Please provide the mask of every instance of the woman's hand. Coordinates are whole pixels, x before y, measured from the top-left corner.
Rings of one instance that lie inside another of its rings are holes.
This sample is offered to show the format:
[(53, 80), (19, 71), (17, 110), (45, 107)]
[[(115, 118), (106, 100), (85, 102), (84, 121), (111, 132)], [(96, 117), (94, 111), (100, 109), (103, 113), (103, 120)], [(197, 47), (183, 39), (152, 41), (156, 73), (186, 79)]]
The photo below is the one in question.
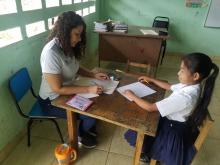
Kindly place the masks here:
[(99, 73), (95, 73), (94, 77), (99, 80), (109, 80), (109, 76), (107, 74), (100, 72)]
[(89, 86), (88, 89), (89, 94), (90, 93), (99, 94), (103, 93), (103, 87), (98, 85), (94, 85), (96, 86)]
[(132, 100), (135, 100), (133, 98), (137, 96), (134, 94), (135, 93), (130, 90), (125, 90), (123, 94), (127, 97)]
[(152, 78), (146, 76), (142, 76), (138, 78), (138, 81), (143, 82), (148, 82), (146, 83), (152, 82)]

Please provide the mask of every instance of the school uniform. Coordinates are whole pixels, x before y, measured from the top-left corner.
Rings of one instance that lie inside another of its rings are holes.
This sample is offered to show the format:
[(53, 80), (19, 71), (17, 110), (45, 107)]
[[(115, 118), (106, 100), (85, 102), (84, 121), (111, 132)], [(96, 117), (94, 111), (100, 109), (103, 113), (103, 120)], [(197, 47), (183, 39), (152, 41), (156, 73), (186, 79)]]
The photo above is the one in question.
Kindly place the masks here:
[[(46, 79), (44, 74), (46, 73), (53, 74), (58, 74), (62, 76), (63, 84), (63, 85), (67, 85), (72, 83), (72, 82), (76, 77), (76, 75), (79, 69), (79, 61), (74, 57), (75, 56), (71, 57), (65, 55), (57, 38), (54, 38), (49, 42), (45, 45), (42, 51), (40, 61), (42, 72), (42, 79), (39, 93), (39, 97), (38, 99), (41, 106), (45, 113), (49, 116), (53, 116), (62, 118), (66, 118), (66, 111), (60, 108), (51, 105), (51, 101), (58, 97), (60, 95), (59, 94), (53, 91), (50, 86)], [(82, 136), (92, 128), (94, 127), (96, 119), (83, 115), (78, 115), (78, 117), (81, 121), (79, 127), (79, 136)]]
[[(191, 85), (187, 85), (179, 83), (171, 86), (171, 90), (174, 92), (170, 96), (160, 101), (156, 102), (156, 105), (161, 116), (161, 118), (158, 126), (158, 130), (155, 138), (150, 137), (146, 136), (144, 140), (142, 151), (152, 158), (160, 161), (168, 165), (189, 165), (196, 152), (196, 150), (193, 144), (198, 133), (198, 132), (192, 133), (192, 129), (190, 125), (186, 122), (189, 117), (196, 106), (199, 98), (201, 89), (199, 84)], [(125, 134), (125, 138), (129, 143), (130, 145), (134, 146), (136, 142), (136, 132), (129, 130)]]

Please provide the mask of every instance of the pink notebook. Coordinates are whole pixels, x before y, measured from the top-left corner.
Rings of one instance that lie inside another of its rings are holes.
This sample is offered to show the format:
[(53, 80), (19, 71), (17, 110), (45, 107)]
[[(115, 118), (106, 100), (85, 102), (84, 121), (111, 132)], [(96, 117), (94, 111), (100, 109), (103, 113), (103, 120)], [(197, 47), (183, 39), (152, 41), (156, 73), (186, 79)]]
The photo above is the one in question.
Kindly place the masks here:
[(93, 101), (87, 98), (81, 97), (83, 96), (75, 95), (65, 103), (73, 107), (82, 111), (85, 111), (93, 102)]

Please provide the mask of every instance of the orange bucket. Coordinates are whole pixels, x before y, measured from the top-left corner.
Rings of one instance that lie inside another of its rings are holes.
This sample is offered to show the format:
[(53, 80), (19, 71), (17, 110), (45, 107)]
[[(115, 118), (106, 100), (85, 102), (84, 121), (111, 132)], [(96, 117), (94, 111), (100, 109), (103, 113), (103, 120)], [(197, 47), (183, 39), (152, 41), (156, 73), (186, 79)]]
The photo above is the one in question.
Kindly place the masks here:
[(76, 160), (77, 157), (77, 153), (76, 152), (73, 148), (66, 144), (60, 144), (56, 146), (55, 151), (55, 155), (59, 163), (59, 165), (69, 165)]

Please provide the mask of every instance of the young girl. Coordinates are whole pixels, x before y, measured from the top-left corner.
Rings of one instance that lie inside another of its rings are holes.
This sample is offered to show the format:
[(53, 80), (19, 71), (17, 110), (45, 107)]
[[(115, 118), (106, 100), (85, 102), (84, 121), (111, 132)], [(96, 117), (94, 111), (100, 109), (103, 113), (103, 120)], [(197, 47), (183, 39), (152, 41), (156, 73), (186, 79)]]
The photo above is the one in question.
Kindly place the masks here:
[[(140, 77), (138, 81), (147, 81), (153, 83), (166, 90), (172, 90), (173, 93), (168, 97), (155, 103), (151, 103), (138, 97), (130, 90), (125, 91), (125, 95), (134, 101), (137, 105), (150, 112), (159, 111), (161, 118), (159, 124), (157, 133), (155, 138), (153, 138), (146, 136), (144, 142), (142, 150), (144, 154), (156, 160), (158, 160), (168, 165), (189, 165), (196, 151), (193, 145), (196, 136), (198, 133), (197, 127), (201, 125), (208, 112), (207, 108), (210, 102), (216, 77), (217, 77), (219, 70), (218, 68), (207, 55), (200, 53), (192, 53), (183, 57), (178, 75), (179, 83), (174, 85), (152, 78), (145, 76)], [(129, 130), (125, 133), (125, 138), (130, 144), (134, 146), (136, 142), (136, 132)], [(202, 93), (200, 83), (204, 80), (205, 82)]]

